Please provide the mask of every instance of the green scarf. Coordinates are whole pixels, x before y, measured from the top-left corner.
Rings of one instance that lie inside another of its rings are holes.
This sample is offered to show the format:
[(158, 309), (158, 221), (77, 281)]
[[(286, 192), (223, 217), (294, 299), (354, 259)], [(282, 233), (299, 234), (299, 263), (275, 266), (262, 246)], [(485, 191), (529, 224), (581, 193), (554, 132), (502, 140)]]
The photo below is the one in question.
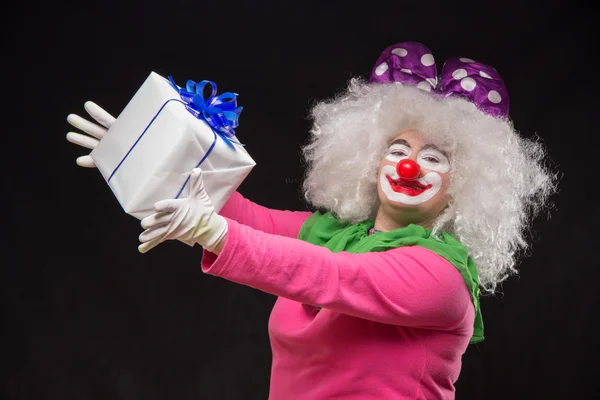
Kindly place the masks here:
[(468, 255), (467, 249), (459, 241), (445, 231), (437, 238), (431, 237), (431, 231), (417, 225), (412, 224), (404, 228), (389, 232), (379, 232), (369, 235), (369, 231), (374, 225), (374, 221), (367, 221), (356, 224), (339, 221), (330, 212), (323, 214), (315, 212), (303, 225), (299, 233), (298, 238), (304, 241), (330, 249), (334, 253), (344, 251), (351, 253), (361, 253), (383, 251), (403, 246), (419, 246), (432, 251), (444, 258), (455, 266), (462, 275), (471, 294), (475, 310), (474, 333), (469, 343), (477, 343), (483, 341), (483, 323), (479, 300), (479, 287), (477, 270), (474, 262)]

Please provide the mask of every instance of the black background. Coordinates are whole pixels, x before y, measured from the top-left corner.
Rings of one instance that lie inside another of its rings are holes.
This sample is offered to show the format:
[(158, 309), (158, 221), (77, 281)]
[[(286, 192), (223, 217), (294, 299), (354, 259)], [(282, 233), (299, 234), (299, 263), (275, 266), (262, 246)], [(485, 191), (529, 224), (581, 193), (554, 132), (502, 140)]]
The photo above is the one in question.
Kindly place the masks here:
[(116, 117), (152, 70), (178, 81), (211, 79), (222, 91), (236, 91), (244, 109), (237, 134), (258, 164), (239, 189), (244, 196), (269, 208), (306, 210), (300, 191), (303, 169), (298, 150), (307, 138), (309, 106), (341, 91), (351, 76), (367, 77), (382, 49), (399, 41), (417, 40), (431, 48), (439, 66), (450, 56), (468, 57), (493, 65), (503, 77), (511, 93), (511, 116), (523, 136), (540, 135), (562, 177), (550, 220), (544, 215), (535, 223), (530, 254), (522, 260), (520, 277), (507, 280), (500, 295), (482, 299), (487, 341), (468, 347), (457, 387), (457, 399), (568, 399), (592, 397), (598, 386), (597, 343), (593, 328), (598, 321), (596, 235), (597, 227), (598, 127), (597, 18), (592, 12), (593, 1), (361, 2), (188, 2), (173, 0), (166, 2), (20, 2), (4, 5), (2, 12), (2, 202), (2, 331), (0, 396), (13, 399), (267, 399), (271, 357), (266, 324), (274, 296), (201, 273), (199, 265), (201, 251), (176, 242), (165, 243), (144, 256), (137, 252), (139, 221), (123, 212), (98, 172), (81, 168), (73, 161), (87, 152), (66, 141), (68, 113), (84, 115), (83, 102), (93, 100)]

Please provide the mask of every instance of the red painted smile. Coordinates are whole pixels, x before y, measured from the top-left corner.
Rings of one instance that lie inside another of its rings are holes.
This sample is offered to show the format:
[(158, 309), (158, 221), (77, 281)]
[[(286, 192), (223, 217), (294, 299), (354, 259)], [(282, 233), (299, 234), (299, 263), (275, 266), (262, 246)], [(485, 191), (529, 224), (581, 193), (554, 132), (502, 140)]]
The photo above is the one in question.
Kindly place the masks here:
[(415, 180), (406, 180), (401, 178), (394, 181), (388, 174), (387, 178), (390, 185), (394, 192), (401, 193), (410, 196), (417, 196), (421, 194), (426, 190), (432, 187), (432, 184), (424, 185), (419, 182)]

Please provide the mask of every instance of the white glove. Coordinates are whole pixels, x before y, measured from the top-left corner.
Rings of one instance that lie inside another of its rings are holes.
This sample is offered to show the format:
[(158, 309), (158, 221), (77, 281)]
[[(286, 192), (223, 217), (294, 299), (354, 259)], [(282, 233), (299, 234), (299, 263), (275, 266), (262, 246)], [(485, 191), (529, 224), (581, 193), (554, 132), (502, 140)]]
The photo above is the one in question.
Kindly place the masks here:
[[(84, 104), (84, 108), (93, 119), (101, 125), (97, 125), (75, 114), (69, 114), (66, 119), (72, 126), (79, 129), (88, 134), (87, 136), (76, 132), (69, 132), (66, 137), (68, 141), (76, 144), (88, 149), (94, 149), (116, 119), (93, 102), (89, 101)], [(78, 157), (76, 162), (79, 166), (91, 168), (96, 167), (95, 163), (89, 155)]]
[(143, 243), (137, 248), (141, 253), (145, 253), (164, 241), (177, 239), (188, 242), (196, 242), (212, 253), (225, 237), (227, 232), (227, 223), (224, 217), (217, 214), (205, 190), (202, 179), (202, 172), (199, 167), (192, 170), (188, 184), (190, 188), (190, 197), (179, 199), (170, 199), (157, 202), (153, 208), (158, 212), (143, 219), (140, 223), (145, 230), (138, 238)]

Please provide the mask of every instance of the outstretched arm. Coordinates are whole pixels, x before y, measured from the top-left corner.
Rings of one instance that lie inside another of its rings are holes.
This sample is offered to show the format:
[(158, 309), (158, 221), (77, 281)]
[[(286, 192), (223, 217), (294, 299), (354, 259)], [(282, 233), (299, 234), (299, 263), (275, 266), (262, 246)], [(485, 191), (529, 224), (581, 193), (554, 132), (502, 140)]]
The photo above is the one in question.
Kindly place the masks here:
[[(189, 184), (190, 192), (188, 198), (168, 199), (157, 202), (154, 206), (156, 212), (140, 221), (145, 230), (139, 237), (142, 243), (139, 247), (140, 252), (145, 253), (166, 240), (180, 239), (186, 242), (195, 242), (214, 253), (219, 253), (227, 233), (227, 223), (225, 217), (216, 212), (203, 184), (202, 173), (201, 169), (195, 167), (190, 174)], [(225, 213), (231, 215), (251, 225), (255, 228), (278, 235), (296, 237), (304, 221), (312, 214), (305, 212), (298, 212), (271, 210), (257, 205), (245, 199), (239, 193), (234, 193), (233, 201), (225, 205)]]
[(228, 219), (228, 232), (219, 256), (206, 251), (202, 261), (202, 271), (279, 296), (365, 319), (388, 324), (439, 329), (454, 329), (463, 321), (471, 304), (470, 295), (459, 271), (445, 259), (426, 249), (414, 246), (379, 252), (352, 254), (346, 252), (332, 253), (329, 249), (313, 245), (300, 240), (263, 233)]
[(165, 200), (154, 205), (157, 213), (145, 218), (141, 225), (146, 229), (140, 236), (140, 251), (145, 252), (166, 240), (180, 239), (198, 242), (206, 250), (202, 262), (203, 271), (289, 299), (322, 307), (338, 312), (378, 322), (396, 325), (454, 330), (463, 322), (471, 305), (470, 295), (459, 271), (445, 259), (421, 247), (403, 247), (383, 252), (352, 254), (345, 252), (333, 253), (328, 249), (293, 238), (263, 232), (224, 217), (216, 213), (205, 191), (200, 170), (194, 169), (190, 179), (190, 198)]

